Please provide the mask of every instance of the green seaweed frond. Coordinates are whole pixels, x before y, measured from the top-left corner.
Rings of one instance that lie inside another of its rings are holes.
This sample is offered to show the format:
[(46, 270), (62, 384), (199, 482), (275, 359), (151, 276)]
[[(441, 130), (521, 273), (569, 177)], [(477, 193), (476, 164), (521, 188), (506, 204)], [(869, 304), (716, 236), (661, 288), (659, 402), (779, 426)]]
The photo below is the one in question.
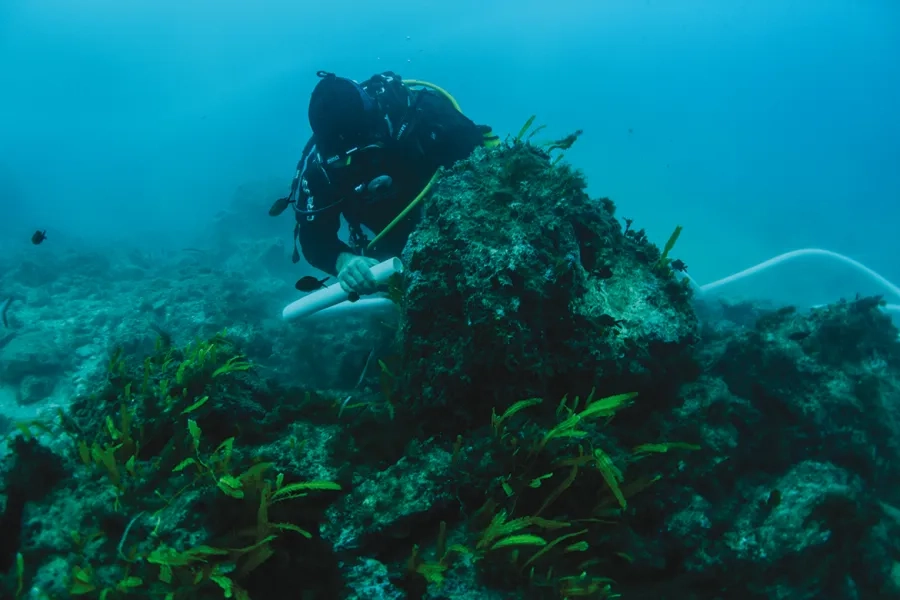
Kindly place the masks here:
[(667, 241), (662, 252), (659, 260), (657, 263), (656, 267), (663, 267), (668, 266), (669, 262), (668, 256), (670, 252), (674, 247), (681, 233), (683, 228), (681, 225), (677, 225)]
[(286, 485), (275, 491), (271, 497), (271, 501), (275, 502), (307, 496), (309, 491), (341, 491), (342, 487), (337, 483), (329, 481), (305, 481)]
[(551, 439), (558, 438), (579, 438), (587, 436), (587, 432), (577, 429), (580, 424), (589, 419), (594, 419), (602, 417), (611, 417), (616, 411), (629, 405), (632, 399), (636, 397), (637, 393), (631, 392), (607, 397), (597, 400), (589, 398), (585, 407), (581, 412), (573, 414), (546, 433), (542, 440), (537, 445), (532, 454), (536, 454), (542, 450)]
[(639, 445), (633, 448), (633, 452), (636, 457), (653, 453), (666, 453), (670, 450), (686, 450), (693, 451), (700, 450), (701, 446), (694, 444), (679, 442), (664, 442), (662, 443), (652, 443)]
[(72, 568), (71, 581), (69, 588), (69, 593), (73, 595), (83, 595), (88, 594), (96, 590), (97, 586), (95, 581), (93, 569), (89, 566), (83, 567), (76, 565)]
[(532, 114), (521, 128), (519, 132), (514, 139), (514, 144), (518, 144), (522, 142), (526, 134), (532, 126), (537, 116)]
[(538, 536), (527, 533), (523, 530), (533, 527), (546, 530), (553, 530), (570, 526), (568, 522), (546, 519), (536, 516), (521, 517), (507, 521), (508, 513), (504, 510), (500, 510), (492, 519), (489, 525), (482, 533), (476, 545), (476, 550), (496, 549), (504, 547), (520, 545), (544, 545), (547, 541)]
[(582, 529), (575, 532), (562, 535), (556, 538), (547, 544), (539, 551), (533, 555), (522, 565), (521, 569), (525, 570), (543, 556), (550, 552), (553, 548), (565, 541), (584, 534), (589, 530), (586, 529)]
[(624, 478), (622, 473), (615, 465), (610, 457), (602, 449), (594, 449), (594, 456), (595, 462), (597, 468), (622, 509), (626, 508), (627, 502), (619, 484), (623, 482)]
[(212, 556), (224, 556), (229, 554), (228, 550), (215, 548), (204, 545), (199, 545), (182, 552), (179, 552), (172, 548), (164, 545), (161, 545), (148, 555), (147, 560), (150, 564), (165, 565), (169, 567), (188, 566), (198, 563), (206, 563)]
[(491, 547), (492, 550), (506, 547), (517, 546), (546, 546), (548, 542), (541, 537), (533, 534), (518, 534), (516, 535), (512, 535), (495, 542)]
[(503, 414), (498, 416), (492, 409), (491, 427), (495, 435), (501, 435), (503, 428), (503, 423), (517, 413), (525, 409), (542, 403), (542, 398), (533, 398), (525, 400), (520, 400), (509, 407)]
[(213, 378), (236, 372), (249, 370), (252, 366), (249, 362), (243, 360), (243, 356), (237, 355), (228, 359), (225, 364), (216, 369), (212, 374)]

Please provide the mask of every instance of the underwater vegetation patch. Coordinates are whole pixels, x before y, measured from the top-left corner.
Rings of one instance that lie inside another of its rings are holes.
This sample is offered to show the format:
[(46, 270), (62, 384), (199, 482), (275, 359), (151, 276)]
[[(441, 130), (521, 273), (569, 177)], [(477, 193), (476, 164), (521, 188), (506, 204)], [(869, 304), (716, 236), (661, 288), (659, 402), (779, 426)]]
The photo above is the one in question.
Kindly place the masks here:
[(632, 478), (625, 478), (625, 469), (652, 455), (677, 450), (698, 450), (700, 446), (679, 442), (660, 442), (638, 446), (613, 458), (601, 445), (602, 431), (618, 412), (630, 406), (638, 394), (626, 393), (600, 398), (593, 391), (586, 399), (563, 397), (555, 411), (556, 423), (545, 431), (527, 413), (544, 402), (539, 397), (516, 402), (501, 414), (494, 412), (491, 421), (492, 450), (491, 459), (504, 474), (492, 479), (486, 500), (467, 523), (468, 538), (465, 543), (448, 544), (446, 522), (441, 522), (433, 556), (427, 559), (418, 546), (414, 546), (407, 565), (408, 589), (423, 589), (423, 584), (441, 587), (457, 561), (473, 561), (483, 579), (493, 587), (529, 593), (528, 597), (565, 599), (580, 598), (610, 599), (619, 597), (612, 573), (617, 562), (633, 560), (621, 545), (617, 530), (625, 522), (630, 499), (662, 478), (662, 474), (645, 468)]
[[(294, 561), (320, 553), (317, 527), (325, 501), (342, 491), (342, 485), (328, 480), (302, 479), (264, 457), (241, 452), (240, 431), (230, 435), (220, 413), (229, 401), (240, 400), (254, 384), (249, 376), (255, 367), (222, 334), (175, 349), (161, 340), (140, 366), (130, 365), (118, 351), (111, 357), (105, 389), (87, 405), (88, 417), (80, 421), (100, 425), (88, 431), (75, 419), (67, 417), (78, 484), (72, 495), (93, 495), (96, 514), (82, 515), (81, 524), (70, 531), (74, 559), (66, 589), (71, 596), (107, 600), (151, 597), (165, 599), (218, 597), (250, 600), (260, 576), (284, 575)], [(26, 578), (27, 557), (21, 560), (20, 581)]]

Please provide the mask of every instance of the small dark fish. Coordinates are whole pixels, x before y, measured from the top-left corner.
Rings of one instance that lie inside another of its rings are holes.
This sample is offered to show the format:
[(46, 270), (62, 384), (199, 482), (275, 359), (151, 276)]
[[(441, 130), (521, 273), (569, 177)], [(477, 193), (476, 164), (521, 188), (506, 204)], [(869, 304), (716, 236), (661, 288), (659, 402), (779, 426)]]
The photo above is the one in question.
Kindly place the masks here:
[(806, 338), (811, 334), (807, 331), (798, 331), (788, 334), (788, 338), (793, 341), (798, 341), (802, 340)]
[(34, 245), (38, 245), (42, 243), (47, 238), (46, 234), (46, 230), (38, 230), (31, 236), (31, 241)]
[(357, 301), (361, 298), (360, 297), (359, 293), (352, 291), (348, 293), (348, 295), (347, 300), (352, 303)]
[(320, 280), (313, 276), (303, 276), (296, 282), (295, 287), (298, 291), (305, 292), (310, 292), (326, 287), (325, 282), (330, 278), (328, 277)]
[(672, 269), (678, 271), (683, 272), (687, 272), (687, 266), (681, 259), (677, 259), (672, 261), (670, 265)]
[(625, 321), (616, 319), (610, 315), (606, 314), (601, 314), (596, 320), (597, 325), (604, 327), (617, 327)]

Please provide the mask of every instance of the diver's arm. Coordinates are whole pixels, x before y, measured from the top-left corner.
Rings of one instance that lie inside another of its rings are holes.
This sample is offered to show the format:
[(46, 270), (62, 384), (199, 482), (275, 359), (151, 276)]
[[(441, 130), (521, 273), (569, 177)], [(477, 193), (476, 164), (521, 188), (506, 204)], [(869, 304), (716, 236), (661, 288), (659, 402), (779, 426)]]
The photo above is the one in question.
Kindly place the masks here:
[[(299, 241), (302, 254), (310, 265), (333, 276), (339, 272), (338, 259), (341, 254), (352, 252), (349, 246), (340, 240), (338, 234), (341, 224), (341, 211), (336, 189), (314, 156), (307, 164), (301, 176), (303, 193), (295, 206), (304, 208), (308, 205), (310, 209), (320, 211), (310, 215), (297, 211), (296, 216), (299, 227)], [(314, 199), (311, 203), (310, 196)]]
[(310, 265), (335, 277), (341, 268), (339, 258), (346, 254), (352, 254), (350, 247), (339, 239), (338, 234), (340, 227), (340, 211), (336, 208), (316, 214), (311, 222), (305, 216), (298, 213), (297, 218), (300, 226), (299, 233), (300, 246), (304, 257)]

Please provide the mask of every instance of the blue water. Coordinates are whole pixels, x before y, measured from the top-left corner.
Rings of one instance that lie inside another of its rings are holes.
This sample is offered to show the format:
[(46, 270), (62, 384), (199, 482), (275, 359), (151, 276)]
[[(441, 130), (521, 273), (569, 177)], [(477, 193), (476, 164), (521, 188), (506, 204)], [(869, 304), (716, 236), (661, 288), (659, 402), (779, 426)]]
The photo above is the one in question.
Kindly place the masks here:
[[(585, 133), (567, 157), (588, 174), (592, 194), (609, 196), (660, 244), (677, 223), (685, 227), (676, 251), (700, 283), (712, 281), (785, 251), (811, 246), (849, 254), (894, 281), (900, 280), (900, 115), (900, 4), (886, 0), (724, 1), (497, 1), (341, 3), (137, 0), (121, 1), (4, 0), (0, 5), (0, 227), (4, 252), (28, 252), (31, 232), (41, 227), (62, 247), (140, 244), (152, 248), (189, 246), (244, 183), (271, 187), (274, 198), (285, 190), (308, 131), (305, 106), (319, 68), (362, 79), (382, 69), (432, 81), (450, 90), (473, 120), (490, 123), (502, 134), (513, 132), (533, 113), (553, 137), (582, 127)], [(813, 304), (884, 289), (845, 267), (812, 258), (774, 269), (733, 287), (732, 292), (780, 301)], [(252, 234), (290, 238), (289, 216)]]

